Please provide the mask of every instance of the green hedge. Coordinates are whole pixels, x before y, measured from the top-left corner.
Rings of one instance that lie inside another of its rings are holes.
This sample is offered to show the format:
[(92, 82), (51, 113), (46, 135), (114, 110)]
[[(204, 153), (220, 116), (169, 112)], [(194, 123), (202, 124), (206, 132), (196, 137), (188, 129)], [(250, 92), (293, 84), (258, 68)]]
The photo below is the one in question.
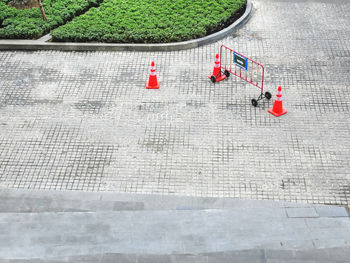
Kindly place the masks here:
[(246, 0), (106, 0), (98, 7), (92, 8), (84, 14), (73, 19), (73, 21), (56, 29), (51, 32), (54, 41), (63, 41), (86, 42), (90, 41), (128, 43), (128, 42), (141, 43), (148, 43), (171, 42), (182, 41), (202, 37), (222, 27), (232, 20), (232, 16), (238, 11), (242, 11), (246, 3)]
[(75, 16), (79, 15), (87, 11), (92, 6), (98, 6), (102, 0), (44, 0), (42, 1), (47, 18), (47, 21), (44, 21), (39, 8), (20, 10), (7, 5), (7, 0), (0, 0), (0, 39), (35, 39), (40, 37), (47, 33), (52, 29), (70, 20)]

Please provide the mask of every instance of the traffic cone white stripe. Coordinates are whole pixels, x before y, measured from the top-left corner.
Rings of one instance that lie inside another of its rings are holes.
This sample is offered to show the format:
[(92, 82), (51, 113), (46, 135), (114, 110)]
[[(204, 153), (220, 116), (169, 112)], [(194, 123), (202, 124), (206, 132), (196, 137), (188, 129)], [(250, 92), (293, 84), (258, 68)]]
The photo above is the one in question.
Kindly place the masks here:
[(156, 71), (155, 66), (151, 66), (150, 73), (150, 75), (154, 76), (155, 74), (156, 76)]
[(219, 57), (216, 57), (215, 60), (215, 68), (220, 68), (220, 62)]
[(277, 91), (276, 98), (277, 101), (282, 101), (283, 100), (282, 97), (282, 91)]

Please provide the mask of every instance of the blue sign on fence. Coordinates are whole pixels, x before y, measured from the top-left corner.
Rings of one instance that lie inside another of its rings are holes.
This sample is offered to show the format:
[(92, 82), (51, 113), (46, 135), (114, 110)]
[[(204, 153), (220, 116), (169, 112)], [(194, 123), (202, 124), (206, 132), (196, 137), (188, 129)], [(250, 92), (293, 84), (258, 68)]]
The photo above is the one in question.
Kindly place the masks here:
[(234, 51), (233, 59), (233, 63), (242, 68), (246, 70), (248, 70), (248, 59), (240, 55), (235, 52)]

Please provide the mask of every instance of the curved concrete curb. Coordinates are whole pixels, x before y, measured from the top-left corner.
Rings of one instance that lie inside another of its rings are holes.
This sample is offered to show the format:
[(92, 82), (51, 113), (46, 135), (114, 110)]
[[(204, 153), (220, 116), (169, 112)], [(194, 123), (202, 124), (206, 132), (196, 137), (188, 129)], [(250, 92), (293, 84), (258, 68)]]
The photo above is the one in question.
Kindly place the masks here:
[(51, 50), (74, 51), (171, 51), (188, 49), (197, 47), (214, 42), (230, 34), (245, 24), (250, 17), (252, 6), (252, 0), (247, 0), (247, 4), (245, 12), (241, 17), (228, 27), (218, 32), (202, 38), (181, 42), (161, 44), (119, 44), (97, 43), (83, 43), (61, 42), (44, 42), (36, 40), (0, 40), (0, 50)]

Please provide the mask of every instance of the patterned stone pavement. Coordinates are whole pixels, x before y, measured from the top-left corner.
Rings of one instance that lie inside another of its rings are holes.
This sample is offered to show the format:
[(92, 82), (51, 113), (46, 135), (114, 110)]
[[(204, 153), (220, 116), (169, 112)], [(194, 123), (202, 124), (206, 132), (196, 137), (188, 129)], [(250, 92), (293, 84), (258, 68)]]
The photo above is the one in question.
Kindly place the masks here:
[[(151, 193), (280, 200), (315, 203), (348, 205), (350, 201), (350, 94), (350, 12), (350, 2), (343, 0), (330, 1), (314, 0), (304, 1), (255, 0), (253, 16), (247, 24), (233, 35), (217, 43), (190, 50), (171, 52), (64, 52), (51, 51), (31, 52), (0, 52), (0, 188), (56, 189), (98, 191), (113, 191), (129, 193)], [(222, 43), (263, 64), (266, 70), (265, 88), (275, 95), (278, 84), (283, 86), (284, 104), (289, 113), (278, 119), (266, 111), (273, 104), (266, 102), (254, 109), (249, 101), (260, 93), (257, 88), (236, 78), (213, 85), (206, 76), (211, 73), (215, 55)], [(155, 60), (161, 90), (146, 90), (145, 85), (151, 60)]]

